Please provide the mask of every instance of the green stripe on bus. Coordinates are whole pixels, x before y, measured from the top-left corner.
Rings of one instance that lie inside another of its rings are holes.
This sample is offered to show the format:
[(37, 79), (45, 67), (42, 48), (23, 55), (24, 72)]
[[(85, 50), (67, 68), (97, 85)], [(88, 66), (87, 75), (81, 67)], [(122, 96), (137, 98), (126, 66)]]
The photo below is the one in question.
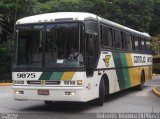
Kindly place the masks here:
[(53, 72), (49, 80), (60, 80), (63, 74), (63, 72)]
[(60, 80), (63, 74), (63, 72), (43, 72), (40, 77), (39, 80)]
[(127, 69), (123, 69), (123, 72), (126, 80), (125, 81), (125, 88), (129, 88), (131, 86), (130, 82), (130, 78), (128, 69), (126, 68)]
[(52, 72), (43, 72), (40, 77), (39, 80), (49, 80), (52, 74)]
[[(121, 90), (127, 88), (131, 86), (130, 81), (130, 75), (129, 74), (127, 61), (125, 53), (113, 53), (113, 57), (116, 69), (117, 76), (118, 80), (119, 86)], [(124, 67), (126, 68), (121, 68)]]
[(120, 57), (122, 66), (124, 67), (128, 67), (127, 61), (126, 58), (125, 53), (120, 53)]
[(115, 62), (116, 72), (117, 76), (120, 89), (121, 90), (125, 88), (125, 79), (123, 71), (124, 70), (120, 67), (122, 67), (122, 65), (120, 57), (120, 53), (111, 53), (113, 54), (114, 64)]
[(130, 78), (129, 74), (128, 67), (127, 61), (125, 53), (120, 53), (120, 57), (122, 65), (122, 67), (126, 67), (128, 68), (124, 68), (123, 70), (123, 74), (125, 78), (125, 88), (131, 87), (130, 86)]

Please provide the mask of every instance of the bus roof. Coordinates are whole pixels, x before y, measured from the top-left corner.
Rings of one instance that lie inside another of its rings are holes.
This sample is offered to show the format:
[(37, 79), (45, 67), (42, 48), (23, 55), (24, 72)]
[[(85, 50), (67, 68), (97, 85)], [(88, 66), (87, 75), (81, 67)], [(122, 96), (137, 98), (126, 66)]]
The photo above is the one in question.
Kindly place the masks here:
[(59, 12), (55, 13), (49, 13), (36, 15), (23, 18), (17, 21), (16, 24), (22, 24), (35, 23), (48, 22), (52, 22), (58, 19), (59, 20), (85, 20), (87, 18), (94, 18), (94, 20), (97, 16), (93, 14), (89, 13), (77, 12)]
[(140, 32), (124, 26), (119, 24), (105, 19), (97, 16), (93, 14), (89, 13), (77, 12), (59, 12), (55, 13), (49, 13), (36, 15), (27, 17), (20, 19), (16, 22), (17, 26), (19, 24), (29, 24), (34, 23), (53, 22), (57, 20), (61, 21), (74, 20), (81, 20), (90, 19), (88, 18), (92, 19), (96, 19), (98, 18), (100, 22), (107, 24), (116, 28), (117, 28), (140, 35), (141, 35), (150, 39), (151, 39), (150, 35), (148, 33)]
[(142, 32), (137, 31), (128, 27), (124, 26), (114, 22), (107, 20), (103, 18), (100, 18), (99, 16), (100, 21), (103, 23), (107, 24), (116, 28), (117, 28), (130, 32), (140, 35), (144, 36), (145, 37), (149, 37), (147, 38), (151, 39), (151, 37), (148, 33)]

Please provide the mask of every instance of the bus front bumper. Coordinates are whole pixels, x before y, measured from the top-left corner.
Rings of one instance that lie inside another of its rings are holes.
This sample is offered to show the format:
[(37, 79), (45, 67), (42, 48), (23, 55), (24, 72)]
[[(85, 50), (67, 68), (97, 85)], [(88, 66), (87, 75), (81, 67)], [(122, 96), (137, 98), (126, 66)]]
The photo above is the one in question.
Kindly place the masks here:
[[(86, 92), (84, 88), (85, 87), (38, 87), (22, 86), (12, 86), (13, 92), (13, 96), (15, 100), (34, 100), (57, 101), (71, 101), (86, 102), (92, 99), (88, 98), (86, 93), (89, 91)], [(38, 91), (42, 91), (44, 90), (50, 92), (46, 95), (42, 95), (38, 94)]]

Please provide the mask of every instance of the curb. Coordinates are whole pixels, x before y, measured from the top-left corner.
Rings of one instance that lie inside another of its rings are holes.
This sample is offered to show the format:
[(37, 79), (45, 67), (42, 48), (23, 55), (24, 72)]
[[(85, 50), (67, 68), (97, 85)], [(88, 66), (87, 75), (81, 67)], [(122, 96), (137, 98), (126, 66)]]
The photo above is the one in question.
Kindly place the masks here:
[(160, 97), (160, 92), (158, 91), (158, 87), (154, 87), (152, 90), (154, 94)]
[(0, 86), (9, 86), (13, 85), (13, 83), (0, 83)]

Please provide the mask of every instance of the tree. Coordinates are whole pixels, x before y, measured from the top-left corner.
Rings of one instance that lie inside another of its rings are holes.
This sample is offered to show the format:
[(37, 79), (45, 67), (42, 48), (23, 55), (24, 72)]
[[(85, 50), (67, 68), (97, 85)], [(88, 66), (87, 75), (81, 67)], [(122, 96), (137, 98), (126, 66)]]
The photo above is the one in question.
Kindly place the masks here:
[(152, 49), (154, 53), (154, 54), (159, 55), (160, 55), (160, 36), (156, 36), (158, 37), (153, 37), (152, 40)]
[(160, 1), (158, 0), (154, 0), (153, 11), (154, 14), (151, 22), (150, 31), (151, 35), (157, 36), (155, 35), (160, 35), (160, 6), (159, 8), (160, 4)]
[(37, 1), (35, 0), (23, 0), (25, 1), (19, 0), (0, 0), (0, 77), (1, 75), (0, 79), (6, 79), (3, 77), (10, 76), (6, 78), (12, 77), (9, 75), (11, 64), (11, 59), (13, 52), (13, 47), (14, 41), (13, 43), (14, 35), (14, 28), (16, 20), (18, 19), (26, 16), (40, 13), (37, 5)]
[(121, 24), (137, 30), (144, 32), (148, 32), (150, 29), (150, 25), (152, 18), (152, 14), (153, 10), (152, 8), (153, 4), (152, 0), (111, 0), (110, 3), (110, 5), (108, 7), (109, 15), (109, 19), (113, 21), (117, 22)]
[(0, 13), (0, 35), (2, 35), (2, 29), (1, 22), (3, 21), (2, 16)]
[(88, 12), (96, 14), (100, 16), (103, 16), (106, 12), (106, 6), (107, 0), (48, 0), (45, 2), (41, 0), (41, 1), (38, 2), (38, 4), (40, 7), (40, 9), (42, 13), (51, 12)]

